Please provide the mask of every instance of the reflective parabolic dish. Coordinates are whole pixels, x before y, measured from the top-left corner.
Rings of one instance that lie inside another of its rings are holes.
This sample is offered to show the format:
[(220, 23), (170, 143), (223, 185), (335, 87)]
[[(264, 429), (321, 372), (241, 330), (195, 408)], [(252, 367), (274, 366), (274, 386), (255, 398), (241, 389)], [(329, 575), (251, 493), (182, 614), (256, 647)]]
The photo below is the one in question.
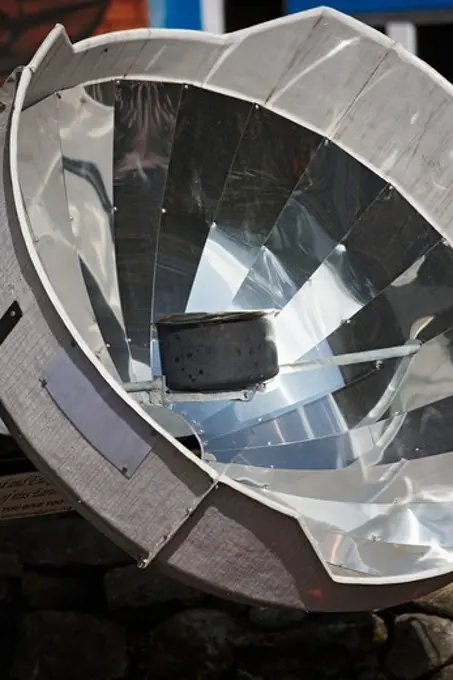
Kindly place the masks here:
[[(18, 367), (0, 395), (13, 432), (28, 441), (31, 455), (81, 505), (80, 510), (145, 564), (155, 558), (179, 574), (240, 598), (323, 610), (371, 608), (408, 599), (451, 579), (453, 554), (452, 447), (453, 365), (452, 134), (453, 88), (437, 74), (382, 35), (332, 10), (318, 9), (226, 36), (155, 30), (111, 34), (71, 46), (58, 26), (16, 83), (7, 84), (15, 102), (8, 130), (11, 177), (3, 177), (10, 214), (6, 220), (23, 276), (54, 337), (51, 354), (39, 353), (21, 375), (35, 384), (28, 398), (13, 395)], [(167, 315), (246, 312), (272, 309), (280, 372), (274, 379), (230, 393), (180, 393), (168, 390), (163, 382), (156, 322)], [(92, 448), (84, 475), (73, 461), (79, 445), (75, 438), (63, 457), (45, 452), (46, 438), (35, 437), (33, 407), (42, 397), (51, 432), (53, 407)], [(29, 297), (10, 274), (2, 314), (17, 300), (33, 334)], [(278, 562), (262, 578), (258, 545)], [(144, 506), (160, 527), (146, 534), (140, 514)], [(229, 541), (222, 528), (228, 520), (238, 534)], [(2, 376), (12, 364), (0, 358)], [(22, 319), (1, 346), (21, 328)], [(182, 557), (186, 545), (193, 562)], [(173, 488), (170, 473), (180, 480)]]

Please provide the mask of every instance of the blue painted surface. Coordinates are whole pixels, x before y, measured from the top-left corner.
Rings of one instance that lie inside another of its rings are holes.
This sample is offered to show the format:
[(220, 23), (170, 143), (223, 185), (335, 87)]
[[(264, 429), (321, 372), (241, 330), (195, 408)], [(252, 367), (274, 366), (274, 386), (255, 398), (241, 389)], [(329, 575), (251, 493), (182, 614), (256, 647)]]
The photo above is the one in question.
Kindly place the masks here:
[(404, 12), (424, 11), (431, 12), (439, 10), (453, 9), (453, 0), (344, 0), (330, 0), (316, 2), (305, 0), (286, 0), (286, 6), (289, 13), (296, 12), (316, 7), (320, 5), (327, 5), (348, 14), (381, 13)]
[(200, 0), (149, 0), (149, 11), (151, 19), (150, 22), (153, 27), (162, 28), (175, 28), (199, 30), (203, 29)]

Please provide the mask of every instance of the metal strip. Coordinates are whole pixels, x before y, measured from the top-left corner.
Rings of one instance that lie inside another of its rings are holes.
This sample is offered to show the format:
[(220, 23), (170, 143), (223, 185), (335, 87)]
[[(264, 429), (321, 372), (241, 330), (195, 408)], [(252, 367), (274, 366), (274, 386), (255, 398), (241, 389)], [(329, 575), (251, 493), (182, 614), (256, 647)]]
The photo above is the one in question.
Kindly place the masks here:
[(23, 315), (22, 311), (18, 303), (15, 300), (10, 306), (0, 320), (0, 345), (3, 343), (22, 317)]
[[(145, 421), (141, 420), (138, 413), (134, 424), (134, 418), (127, 419), (125, 414), (121, 413), (121, 403), (118, 398), (107, 385), (97, 391), (90, 379), (67, 351), (63, 350), (53, 360), (42, 374), (42, 385), (67, 418), (94, 448), (126, 477), (130, 478), (153, 449), (156, 434)], [(129, 410), (126, 403), (124, 408)]]

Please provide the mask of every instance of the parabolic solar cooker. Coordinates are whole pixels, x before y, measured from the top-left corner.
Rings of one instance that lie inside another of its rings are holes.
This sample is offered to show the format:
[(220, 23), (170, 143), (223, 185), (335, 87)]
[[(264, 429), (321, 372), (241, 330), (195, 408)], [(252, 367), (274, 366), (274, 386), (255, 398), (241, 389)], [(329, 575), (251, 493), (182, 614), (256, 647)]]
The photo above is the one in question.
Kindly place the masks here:
[(0, 91), (0, 396), (5, 423), (32, 460), (85, 517), (134, 557), (141, 568), (154, 563), (176, 577), (234, 599), (322, 611), (366, 610), (409, 600), (450, 581), (453, 568), (453, 87), (427, 66), (380, 33), (333, 10), (321, 8), (223, 36), (186, 31), (146, 29), (100, 36), (71, 45), (61, 25), (52, 30), (29, 65), (15, 72)]

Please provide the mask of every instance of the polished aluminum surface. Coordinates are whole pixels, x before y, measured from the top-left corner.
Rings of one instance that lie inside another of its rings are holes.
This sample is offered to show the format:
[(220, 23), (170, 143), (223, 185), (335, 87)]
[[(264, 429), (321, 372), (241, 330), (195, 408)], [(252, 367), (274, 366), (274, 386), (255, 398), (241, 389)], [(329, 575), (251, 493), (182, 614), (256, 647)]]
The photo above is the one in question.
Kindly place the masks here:
[(113, 222), (113, 159), (114, 101), (115, 87), (112, 82), (86, 88), (81, 86), (62, 92), (58, 99), (58, 116), (66, 192), (73, 235), (80, 258), (80, 266), (96, 319), (106, 344), (122, 380), (127, 381), (131, 376), (130, 354), (126, 336), (119, 292), (115, 252), (112, 232)]
[(69, 211), (62, 153), (58, 112), (59, 98), (55, 94), (22, 113), (18, 153), (18, 169), (31, 232), (47, 274), (64, 306), (69, 310), (74, 324), (89, 346), (102, 362), (114, 375), (118, 375), (109, 354), (97, 322), (85, 283), (76, 239)]
[[(187, 86), (183, 91), (176, 126), (172, 157), (170, 161), (157, 252), (154, 303), (155, 318), (164, 315), (186, 310), (206, 244), (222, 193), (247, 125), (252, 107), (250, 103), (238, 101), (223, 95)], [(202, 303), (199, 311), (208, 311)], [(206, 289), (205, 282), (202, 282), (202, 294)]]
[(113, 160), (114, 208), (114, 235), (120, 292), (127, 335), (135, 373), (140, 381), (151, 378), (150, 361), (151, 325), (154, 314), (155, 298), (154, 294), (156, 255), (164, 204), (165, 189), (182, 89), (182, 85), (124, 81), (116, 84), (114, 112), (114, 156)]
[[(167, 414), (169, 422), (189, 423), (201, 440), (205, 458), (216, 469), (297, 512), (303, 526), (333, 571), (344, 568), (362, 576), (408, 576), (451, 564), (453, 545), (452, 505), (453, 395), (453, 249), (398, 191), (329, 140), (260, 106), (201, 88), (174, 83), (123, 81), (67, 91), (60, 99), (52, 97), (22, 114), (29, 117), (21, 148), (21, 180), (32, 230), (42, 188), (33, 186), (27, 162), (34, 162), (44, 187), (50, 180), (56, 199), (46, 220), (53, 227), (47, 240), (37, 233), (40, 253), (56, 291), (100, 359), (133, 391), (156, 384), (164, 399), (159, 403), (150, 387), (148, 409)], [(278, 309), (275, 324), (281, 372), (274, 380), (243, 398), (230, 394), (187, 399), (164, 392), (154, 322), (165, 314), (263, 309)], [(79, 145), (85, 117), (97, 143)], [(338, 356), (364, 352), (368, 360), (346, 364)], [(47, 148), (34, 151), (33, 135), (47, 135)], [(96, 294), (85, 272), (86, 266), (97, 285)], [(290, 365), (312, 361), (301, 370)], [(53, 252), (62, 254), (57, 266)]]

